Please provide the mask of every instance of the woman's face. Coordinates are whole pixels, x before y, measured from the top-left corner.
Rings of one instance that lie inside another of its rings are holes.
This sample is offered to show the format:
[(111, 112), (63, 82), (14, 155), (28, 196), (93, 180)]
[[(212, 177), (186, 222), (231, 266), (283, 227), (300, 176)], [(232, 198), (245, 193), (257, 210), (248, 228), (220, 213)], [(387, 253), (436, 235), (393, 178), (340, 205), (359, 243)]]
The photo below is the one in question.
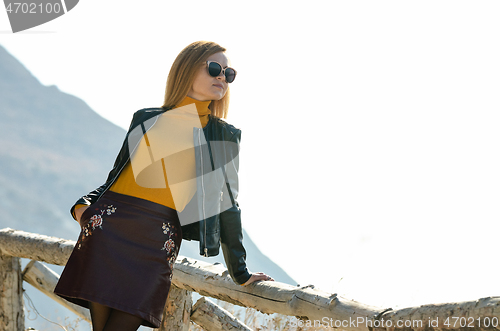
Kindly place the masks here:
[[(188, 94), (189, 97), (200, 101), (219, 100), (223, 98), (228, 88), (228, 84), (222, 72), (216, 77), (209, 76), (206, 63), (197, 71), (194, 82)], [(225, 69), (228, 65), (228, 60), (225, 54), (221, 52), (212, 55), (207, 58), (207, 61), (214, 61), (219, 63)]]

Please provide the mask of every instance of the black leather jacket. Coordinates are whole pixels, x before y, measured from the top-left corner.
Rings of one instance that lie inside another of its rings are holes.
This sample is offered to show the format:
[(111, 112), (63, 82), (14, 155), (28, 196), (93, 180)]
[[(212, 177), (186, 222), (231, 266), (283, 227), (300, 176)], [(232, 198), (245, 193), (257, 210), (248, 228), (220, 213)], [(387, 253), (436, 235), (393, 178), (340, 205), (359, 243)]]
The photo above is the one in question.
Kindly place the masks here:
[[(246, 266), (246, 252), (242, 243), (241, 211), (236, 200), (238, 192), (238, 156), (241, 131), (217, 117), (209, 115), (209, 121), (203, 129), (194, 128), (193, 135), (195, 150), (197, 180), (197, 191), (193, 198), (179, 215), (182, 227), (183, 239), (200, 241), (200, 255), (207, 256), (215, 256), (219, 254), (219, 249), (221, 245), (228, 270), (234, 282), (238, 284), (243, 284), (251, 277)], [(74, 219), (74, 209), (77, 204), (92, 205), (110, 188), (130, 159), (129, 148), (134, 147), (133, 151), (142, 137), (156, 122), (157, 117), (169, 109), (163, 108), (147, 108), (137, 111), (134, 115), (120, 151), (105, 183), (93, 191), (77, 200), (70, 211)]]

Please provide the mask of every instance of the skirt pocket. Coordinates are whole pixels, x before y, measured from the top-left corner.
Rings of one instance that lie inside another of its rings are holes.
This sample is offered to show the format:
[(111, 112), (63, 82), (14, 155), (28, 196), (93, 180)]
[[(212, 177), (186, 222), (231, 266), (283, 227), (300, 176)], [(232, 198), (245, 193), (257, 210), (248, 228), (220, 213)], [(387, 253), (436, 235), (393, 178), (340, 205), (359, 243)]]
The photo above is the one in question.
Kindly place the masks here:
[[(92, 211), (92, 205), (89, 205), (86, 209), (82, 214), (80, 218), (80, 224), (83, 224), (87, 223), (87, 222), (90, 217), (89, 213), (93, 212)], [(83, 206), (82, 208), (84, 208)]]

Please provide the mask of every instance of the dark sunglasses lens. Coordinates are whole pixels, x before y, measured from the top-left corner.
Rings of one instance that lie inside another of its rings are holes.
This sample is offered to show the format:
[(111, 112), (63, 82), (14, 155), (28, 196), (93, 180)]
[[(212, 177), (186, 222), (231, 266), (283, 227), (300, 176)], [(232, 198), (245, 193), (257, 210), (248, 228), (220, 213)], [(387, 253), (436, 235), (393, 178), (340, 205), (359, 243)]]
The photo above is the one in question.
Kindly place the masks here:
[(222, 69), (220, 65), (219, 64), (214, 62), (210, 62), (208, 67), (208, 71), (211, 77), (217, 77), (220, 73)]
[(231, 83), (235, 80), (236, 74), (236, 72), (231, 68), (227, 68), (225, 71), (225, 75), (227, 83)]

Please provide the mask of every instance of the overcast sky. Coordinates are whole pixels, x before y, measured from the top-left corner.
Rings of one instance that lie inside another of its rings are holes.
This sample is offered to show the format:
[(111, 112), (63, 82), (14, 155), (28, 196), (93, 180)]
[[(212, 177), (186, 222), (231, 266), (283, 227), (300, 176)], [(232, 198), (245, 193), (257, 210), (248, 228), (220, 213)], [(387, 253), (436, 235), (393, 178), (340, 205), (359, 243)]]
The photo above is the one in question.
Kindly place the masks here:
[(240, 201), (245, 229), (261, 250), (301, 284), (315, 284), (318, 288), (369, 304), (391, 307), (476, 299), (500, 294), (497, 263), (500, 207), (500, 103), (499, 96), (500, 78), (500, 1), (288, 1), (264, 2), (148, 1), (84, 0), (64, 16), (25, 32), (12, 34), (5, 11), (0, 11), (0, 44), (16, 57), (45, 85), (56, 85), (63, 91), (85, 100), (96, 112), (125, 129), (137, 109), (161, 105), (168, 71), (179, 50), (195, 40), (213, 40), (224, 46), (238, 76), (231, 88), (231, 104), (227, 121), (242, 129), (240, 168)]

